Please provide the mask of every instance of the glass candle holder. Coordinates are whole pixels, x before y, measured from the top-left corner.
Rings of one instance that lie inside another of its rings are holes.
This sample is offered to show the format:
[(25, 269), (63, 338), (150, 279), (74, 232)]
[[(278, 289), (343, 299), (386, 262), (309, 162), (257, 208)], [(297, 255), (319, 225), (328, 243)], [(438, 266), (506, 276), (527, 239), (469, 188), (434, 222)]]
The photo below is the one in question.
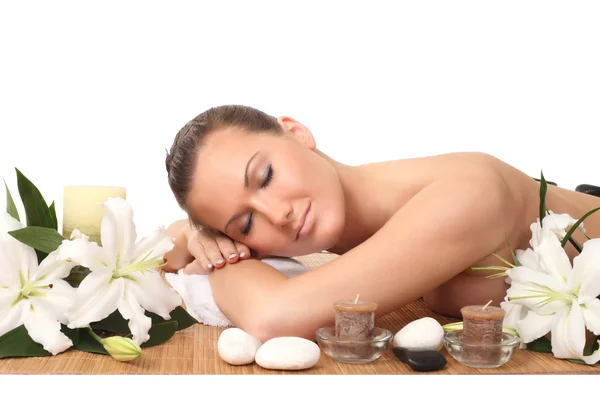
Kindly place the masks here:
[(460, 330), (446, 332), (444, 336), (444, 345), (449, 354), (457, 361), (466, 366), (473, 368), (497, 368), (508, 362), (519, 347), (520, 343), (519, 337), (508, 333), (501, 333), (501, 340), (497, 343), (475, 343), (464, 340), (464, 332)]
[(316, 332), (317, 343), (323, 352), (333, 359), (339, 362), (351, 364), (360, 364), (372, 362), (378, 359), (388, 348), (391, 344), (393, 337), (393, 333), (386, 329), (375, 327), (371, 338), (365, 339), (341, 339), (336, 335), (334, 326), (320, 328)]

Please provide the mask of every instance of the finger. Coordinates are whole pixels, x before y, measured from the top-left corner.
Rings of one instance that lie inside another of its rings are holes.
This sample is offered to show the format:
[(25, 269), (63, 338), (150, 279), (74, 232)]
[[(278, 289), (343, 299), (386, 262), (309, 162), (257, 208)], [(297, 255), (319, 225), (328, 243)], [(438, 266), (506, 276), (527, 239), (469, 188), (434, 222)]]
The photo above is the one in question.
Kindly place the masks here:
[(251, 252), (249, 248), (245, 245), (241, 243), (237, 242), (235, 242), (235, 246), (238, 252), (240, 260), (241, 259), (245, 259), (250, 258), (251, 254)]
[(216, 239), (217, 243), (222, 255), (226, 257), (227, 261), (231, 263), (235, 263), (238, 259), (239, 255), (233, 241), (229, 237), (221, 236)]
[(225, 261), (223, 257), (215, 239), (207, 239), (202, 241), (202, 245), (204, 249), (206, 256), (211, 264), (215, 267), (219, 268), (225, 265)]
[(206, 269), (207, 273), (213, 269), (213, 265), (211, 261), (209, 260), (203, 249), (203, 251), (198, 256), (196, 259), (199, 265)]
[[(205, 269), (210, 270), (213, 268), (213, 263), (207, 258), (206, 251), (204, 247), (201, 242), (203, 241), (207, 241), (207, 239), (203, 239), (198, 236), (194, 236), (196, 237), (192, 237), (188, 243), (188, 251), (194, 259), (198, 261), (199, 265), (203, 266)], [(193, 261), (189, 261), (190, 265)]]
[(184, 274), (189, 275), (197, 274), (198, 275), (206, 275), (208, 272), (206, 268), (202, 266), (198, 260), (195, 260), (185, 266), (184, 269)]

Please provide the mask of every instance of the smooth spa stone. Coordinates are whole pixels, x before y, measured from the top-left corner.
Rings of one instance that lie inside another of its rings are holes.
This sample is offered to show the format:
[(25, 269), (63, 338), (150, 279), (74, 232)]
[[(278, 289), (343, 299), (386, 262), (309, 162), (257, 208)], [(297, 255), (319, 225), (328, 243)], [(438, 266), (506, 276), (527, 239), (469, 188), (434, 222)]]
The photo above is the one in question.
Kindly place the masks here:
[(220, 356), (226, 363), (233, 365), (244, 365), (254, 362), (256, 353), (261, 346), (261, 342), (257, 339), (239, 328), (228, 328), (223, 331), (219, 337), (217, 345), (217, 349)]
[(320, 357), (320, 349), (317, 344), (309, 340), (298, 337), (276, 337), (265, 342), (258, 350), (254, 359), (258, 365), (266, 369), (279, 370), (299, 370), (311, 368), (317, 363)]
[(396, 357), (410, 366), (413, 370), (421, 372), (427, 372), (439, 370), (445, 367), (447, 363), (447, 361), (443, 354), (438, 351), (430, 350), (417, 351), (405, 349), (401, 347), (394, 347), (393, 352)]
[(438, 351), (443, 347), (444, 331), (440, 323), (431, 317), (425, 317), (420, 319), (412, 321), (397, 332), (393, 339), (393, 347), (399, 347), (412, 350), (431, 350)]

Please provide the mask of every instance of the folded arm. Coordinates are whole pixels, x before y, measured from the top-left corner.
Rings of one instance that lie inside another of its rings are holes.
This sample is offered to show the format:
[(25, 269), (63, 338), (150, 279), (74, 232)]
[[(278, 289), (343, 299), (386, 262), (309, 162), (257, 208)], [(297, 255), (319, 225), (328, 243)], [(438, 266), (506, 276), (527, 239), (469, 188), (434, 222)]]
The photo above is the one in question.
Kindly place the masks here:
[(271, 267), (257, 260), (247, 260), (211, 273), (209, 277), (216, 303), (235, 325), (264, 341), (272, 337), (290, 335), (314, 339), (314, 333), (319, 327), (333, 324), (333, 302), (353, 298), (359, 293), (361, 298), (376, 301), (379, 305), (377, 316), (384, 315), (416, 299), (450, 279), (475, 263), (487, 257), (501, 246), (512, 227), (512, 202), (501, 178), (491, 173), (482, 173), (460, 179), (435, 182), (424, 189), (394, 214), (392, 218), (375, 234), (365, 242), (328, 264), (294, 278), (288, 278)]

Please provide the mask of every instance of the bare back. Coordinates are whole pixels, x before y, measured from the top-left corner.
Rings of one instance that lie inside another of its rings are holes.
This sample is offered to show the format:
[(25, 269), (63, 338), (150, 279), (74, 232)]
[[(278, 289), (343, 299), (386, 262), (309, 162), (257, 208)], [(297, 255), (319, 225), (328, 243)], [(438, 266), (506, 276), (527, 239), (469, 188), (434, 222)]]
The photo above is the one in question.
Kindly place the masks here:
[[(539, 217), (539, 183), (529, 176), (496, 158), (479, 153), (453, 153), (443, 155), (370, 164), (358, 167), (366, 183), (365, 193), (375, 193), (368, 196), (368, 217), (363, 217), (361, 224), (353, 224), (345, 233), (341, 243), (332, 251), (341, 254), (364, 241), (382, 226), (399, 209), (424, 188), (438, 180), (461, 176), (468, 176), (474, 169), (481, 168), (482, 163), (502, 176), (505, 187), (515, 205), (516, 212), (505, 217), (511, 220), (512, 231), (505, 232), (512, 247), (524, 249), (528, 247), (531, 236), (530, 225)], [(492, 299), (496, 305), (503, 300), (507, 287), (503, 279), (486, 279), (488, 272), (470, 270), (472, 266), (501, 265), (497, 258), (491, 255), (473, 265), (465, 265), (465, 271), (422, 297), (431, 309), (441, 314), (460, 317), (460, 307), (466, 304), (484, 304)], [(600, 207), (600, 198), (551, 185), (549, 185), (546, 197), (546, 208), (558, 214), (567, 213), (577, 219), (593, 208)], [(600, 212), (587, 219), (585, 224), (589, 237), (600, 237)], [(508, 258), (510, 257), (508, 246), (504, 244), (494, 252)], [(569, 245), (567, 250), (571, 258), (578, 253)], [(464, 239), (477, 242), (477, 236)], [(580, 236), (579, 242), (586, 241)], [(485, 197), (482, 202), (489, 201)]]

